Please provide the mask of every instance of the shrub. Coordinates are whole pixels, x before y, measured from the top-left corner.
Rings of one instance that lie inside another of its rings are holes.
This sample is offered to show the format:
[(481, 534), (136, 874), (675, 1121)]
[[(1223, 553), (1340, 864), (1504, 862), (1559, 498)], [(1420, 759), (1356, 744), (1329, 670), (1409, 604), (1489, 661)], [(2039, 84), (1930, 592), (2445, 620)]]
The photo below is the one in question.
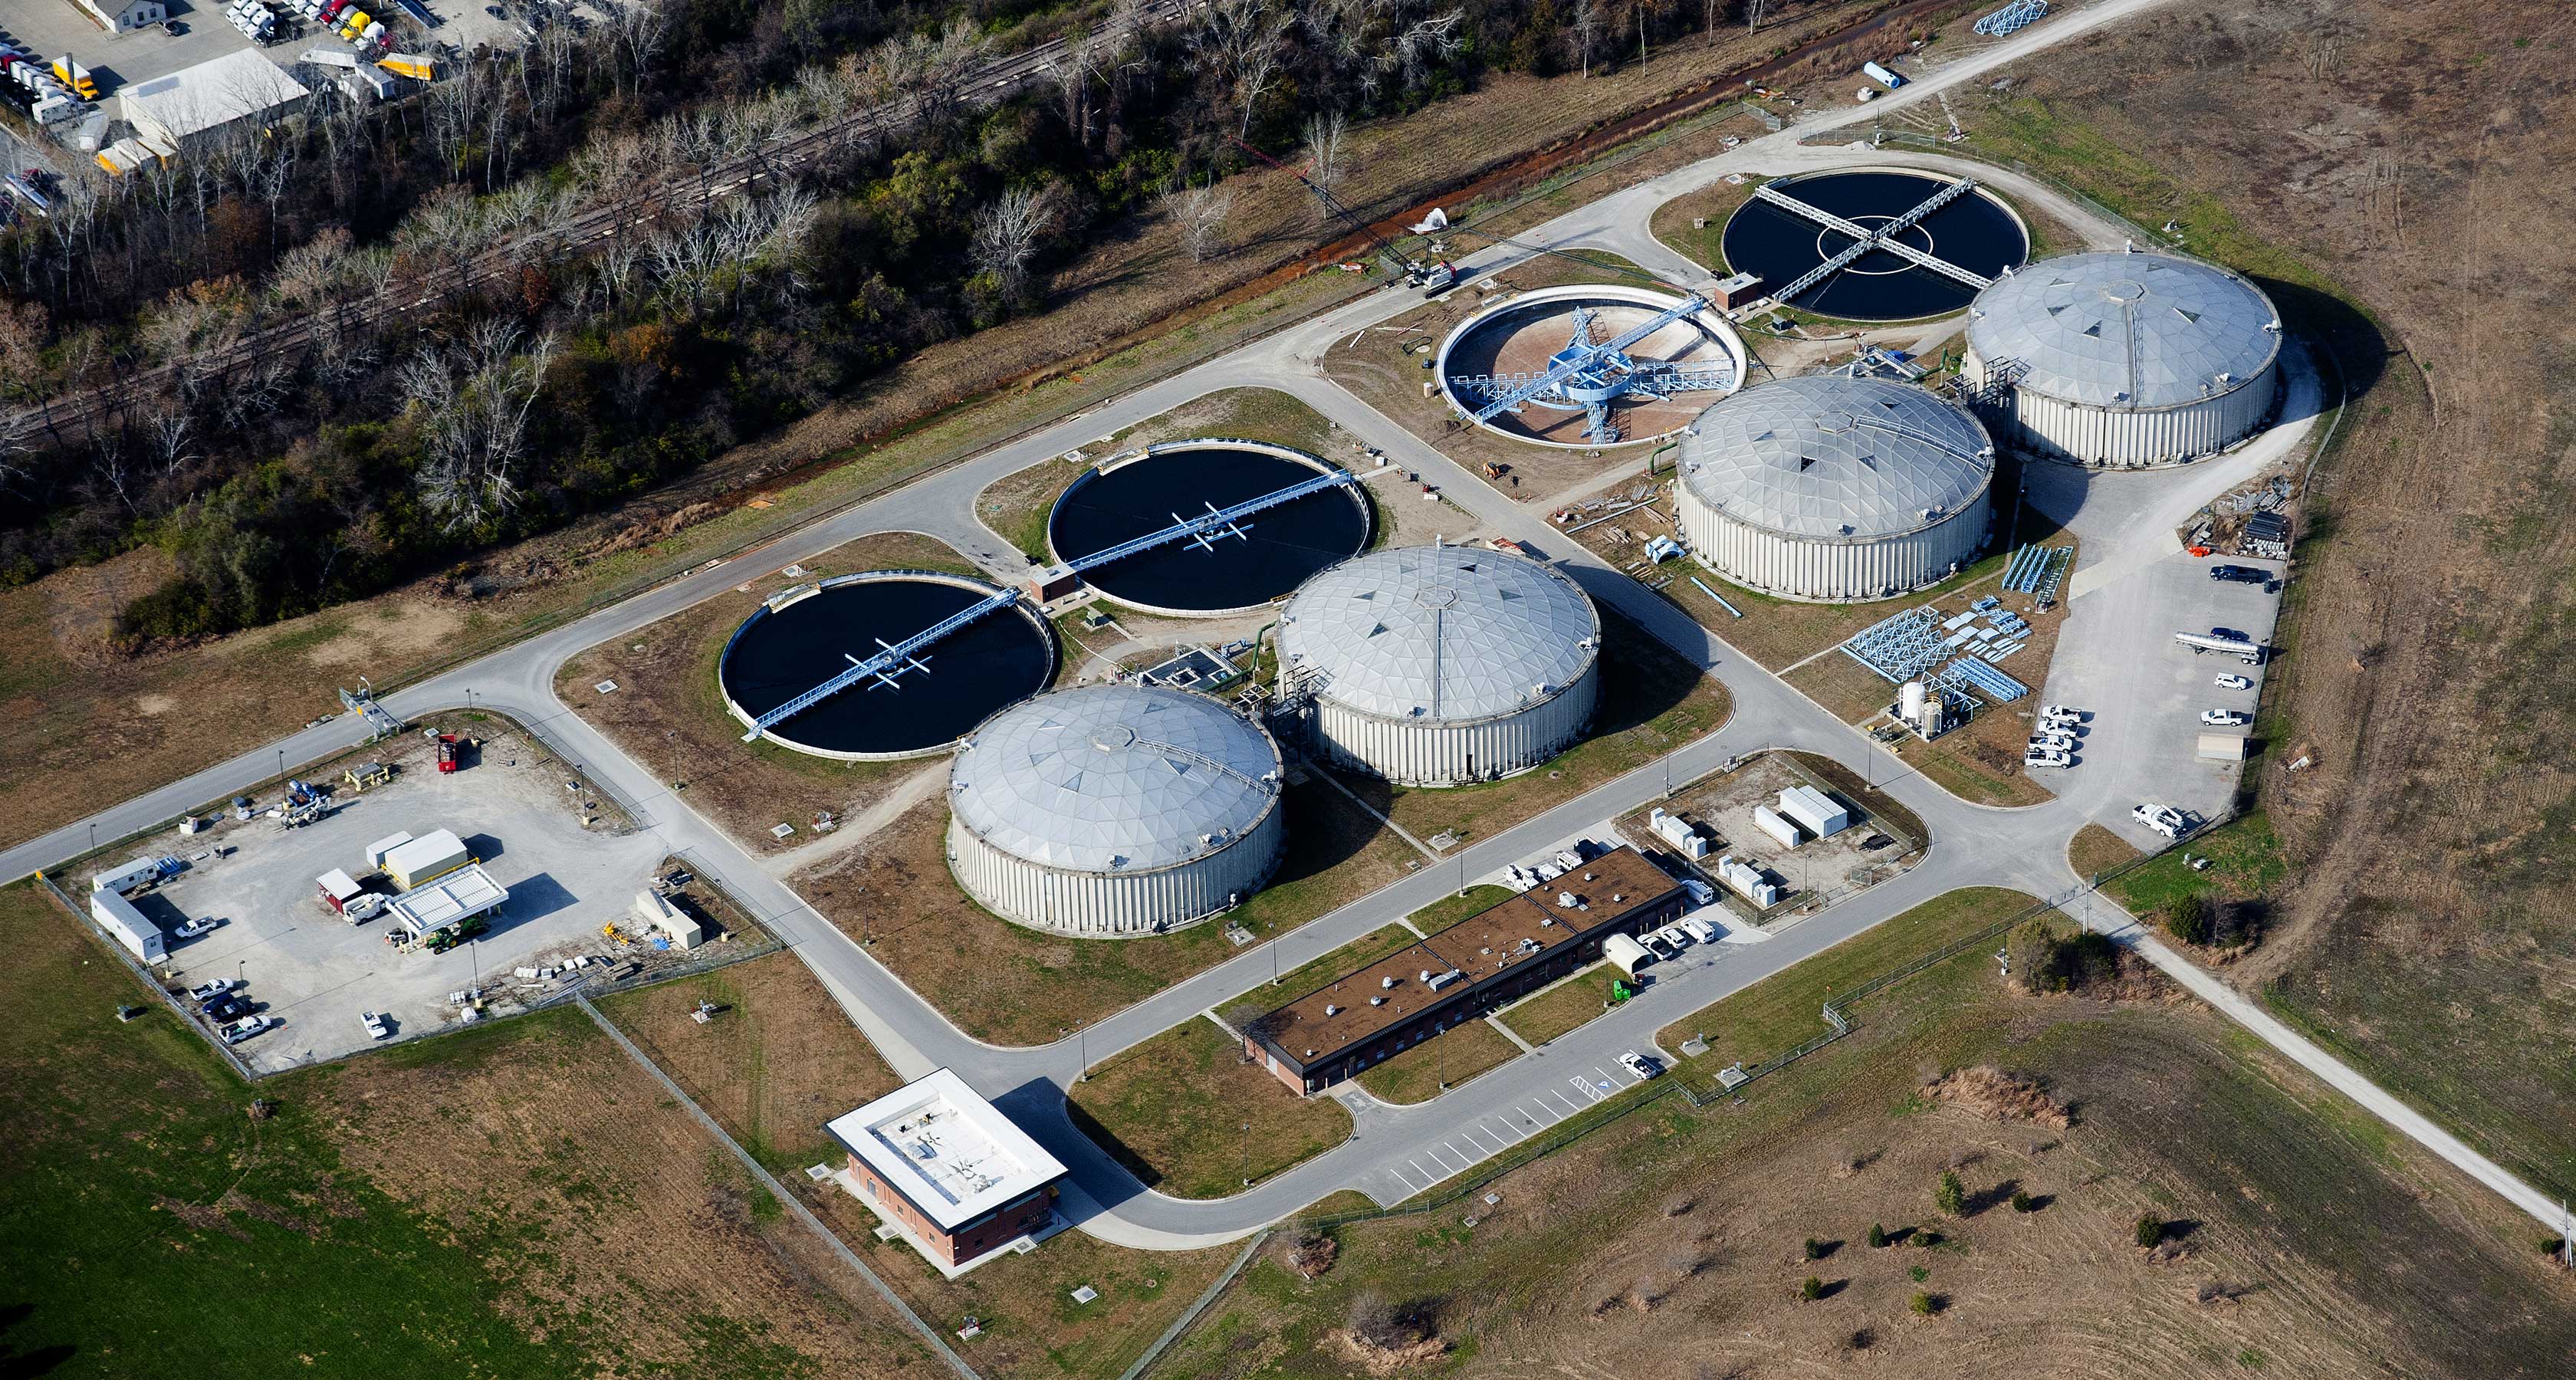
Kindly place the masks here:
[(1825, 1249), (1822, 1242), (1815, 1238), (1811, 1237), (1804, 1241), (1804, 1258), (1811, 1261), (1823, 1258), (1825, 1254)]
[(1936, 1302), (1930, 1293), (1918, 1291), (1911, 1295), (1909, 1302), (1909, 1309), (1917, 1315), (1927, 1317), (1932, 1316), (1937, 1310)]
[(2017, 1190), (2011, 1195), (2010, 1204), (2013, 1210), (2019, 1213), (2028, 1213), (2034, 1210), (2034, 1201), (2026, 1191)]
[(2160, 1243), (2164, 1235), (2165, 1225), (2164, 1220), (2152, 1213), (2147, 1213), (2139, 1215), (2134, 1228), (2135, 1242), (2141, 1248), (2152, 1248)]
[(2206, 897), (2195, 895), (2173, 897), (2158, 909), (2158, 918), (2164, 929), (2177, 941), (2192, 945), (2205, 945), (2210, 941), (2212, 929), (2212, 908)]
[(1920, 1283), (1927, 1280), (1930, 1272), (1928, 1268), (1920, 1265), (1908, 1268), (1908, 1276), (1913, 1282)]
[(1955, 1171), (1944, 1171), (1937, 1185), (1934, 1200), (1936, 1208), (1946, 1215), (1955, 1216), (1962, 1215), (1965, 1204), (1964, 1186)]
[(1810, 1302), (1819, 1300), (1823, 1295), (1823, 1283), (1819, 1277), (1809, 1276), (1802, 1283), (1799, 1290), (1801, 1300)]
[(1874, 1222), (1870, 1227), (1867, 1234), (1867, 1244), (1873, 1249), (1882, 1248), (1888, 1244), (1887, 1234), (1881, 1225)]

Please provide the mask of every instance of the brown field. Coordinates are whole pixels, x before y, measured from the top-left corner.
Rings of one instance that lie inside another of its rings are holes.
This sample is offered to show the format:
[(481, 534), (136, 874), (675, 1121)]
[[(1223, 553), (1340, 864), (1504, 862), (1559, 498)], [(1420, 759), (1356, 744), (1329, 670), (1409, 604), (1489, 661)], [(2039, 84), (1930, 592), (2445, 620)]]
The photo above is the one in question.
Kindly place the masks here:
[(2140, 854), (2137, 849), (2103, 826), (2088, 823), (2073, 836), (2068, 847), (2069, 866), (2080, 875), (2088, 877), (2136, 859)]
[(1227, 925), (1239, 925), (1262, 939), (1284, 932), (1402, 875), (1415, 855), (1379, 823), (1321, 784), (1291, 785), (1284, 794), (1287, 852), (1270, 886), (1226, 916), (1164, 935), (1125, 939), (1073, 939), (1043, 934), (997, 918), (967, 898), (948, 872), (944, 840), (949, 814), (943, 799), (925, 800), (858, 847), (797, 874), (792, 883), (815, 907), (972, 1036), (1001, 1044), (1044, 1044), (1228, 958), (1238, 950), (1222, 934)]
[[(1858, 1004), (1857, 1034), (1701, 1113), (1672, 1095), (1433, 1211), (1335, 1227), (1333, 1266), (1311, 1282), (1286, 1269), (1287, 1232), (1157, 1372), (1198, 1377), (1359, 1376), (1370, 1368), (1338, 1333), (1375, 1311), (1414, 1321), (1441, 1373), (1485, 1377), (1779, 1377), (1860, 1371), (1910, 1375), (2079, 1374), (2112, 1377), (2236, 1374), (2472, 1376), (2551, 1373), (2576, 1354), (2566, 1279), (2530, 1250), (2528, 1223), (2195, 1007), (2163, 998), (2120, 1002), (2012, 994), (1973, 952)], [(1926, 1086), (1949, 1072), (1979, 1069), (2001, 1098), (1941, 1099)], [(1937, 1210), (1932, 1191), (1945, 1169), (1959, 1174), (1967, 1201), (1957, 1216)], [(2161, 1219), (2156, 1248), (2136, 1245), (2138, 1218)], [(1867, 1245), (1873, 1223), (1894, 1241)], [(1797, 1296), (1814, 1276), (1821, 1298)]]
[(2568, 533), (2571, 371), (2559, 342), (2576, 249), (2546, 229), (2571, 218), (2554, 115), (2566, 105), (2564, 7), (2527, 0), (2484, 8), (2475, 26), (2390, 0), (2249, 7), (2202, 1), (2058, 50), (2003, 95), (1982, 95), (1961, 112), (1983, 147), (2055, 170), (2144, 225), (2179, 220), (2189, 246), (2257, 276), (2294, 330), (2324, 345), (2353, 396), (2304, 504), (2278, 668), (2267, 680), (2261, 735), (2268, 749), (2249, 775), (2293, 865), (2264, 948), (2232, 973), (2309, 1033), (2549, 1194), (2576, 1193), (2576, 1075), (2560, 1036), (2576, 1013), (2576, 915), (2564, 902), (2576, 855), (2552, 842), (2576, 813), (2576, 696), (2564, 668), (2575, 638), (2576, 544)]
[(1148, 1186), (1181, 1198), (1224, 1198), (1341, 1143), (1351, 1135), (1350, 1113), (1330, 1097), (1303, 1098), (1243, 1055), (1241, 1044), (1212, 1022), (1193, 1019), (1102, 1062), (1068, 1097), (1077, 1122)]
[(1732, 712), (1731, 696), (1722, 682), (1686, 662), (1617, 612), (1603, 607), (1602, 690), (1594, 723), (1584, 741), (1545, 766), (1503, 781), (1444, 788), (1409, 788), (1347, 774), (1339, 778), (1418, 839), (1449, 831), (1462, 842), (1492, 834), (1670, 752), (1722, 726)]
[[(778, 953), (693, 977), (608, 997), (598, 1006), (659, 1066), (763, 1164), (782, 1176), (816, 1162), (839, 1162), (845, 1155), (822, 1129), (827, 1121), (895, 1088), (900, 1082), (802, 961), (790, 953)], [(703, 1001), (719, 1008), (708, 1024), (698, 1025), (690, 1014)]]
[[(773, 593), (817, 577), (899, 566), (977, 575), (973, 565), (941, 541), (915, 533), (889, 532), (862, 537), (804, 564), (805, 576), (790, 578), (773, 571), (749, 578), (745, 588), (718, 595), (646, 627), (578, 653), (566, 661), (554, 680), (558, 695), (754, 856), (787, 852), (816, 842), (812, 827), (821, 810), (844, 819), (946, 767), (944, 757), (887, 762), (845, 762), (815, 757), (770, 743), (743, 744), (740, 724), (726, 711), (717, 679), (718, 661), (736, 626)], [(784, 841), (772, 836), (772, 825), (791, 822), (798, 832)], [(620, 688), (600, 695), (593, 685), (613, 678)]]

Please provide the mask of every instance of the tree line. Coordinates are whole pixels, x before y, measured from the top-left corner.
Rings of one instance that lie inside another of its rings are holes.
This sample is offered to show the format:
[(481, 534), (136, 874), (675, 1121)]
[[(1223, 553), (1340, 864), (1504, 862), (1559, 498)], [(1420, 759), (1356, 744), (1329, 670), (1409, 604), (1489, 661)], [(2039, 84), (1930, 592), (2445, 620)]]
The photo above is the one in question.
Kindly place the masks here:
[[(0, 403), (32, 410), (73, 390), (115, 389), (139, 367), (174, 365), (170, 386), (117, 394), (114, 420), (65, 441), (37, 421), (0, 429), (0, 582), (152, 543), (174, 557), (177, 575), (125, 609), (122, 632), (133, 641), (223, 633), (355, 599), (647, 490), (846, 391), (924, 346), (1040, 309), (1048, 270), (1150, 217), (1170, 217), (1194, 257), (1222, 253), (1243, 146), (1305, 152), (1320, 183), (1347, 176), (1349, 122), (1403, 114), (1470, 88), (1488, 71), (1567, 72), (1599, 59), (1605, 29), (1656, 41), (1719, 15), (1639, 0), (1314, 0), (1216, 0), (1151, 26), (1134, 0), (1043, 13), (1018, 0), (945, 11), (807, 1), (665, 0), (622, 7), (583, 34), (557, 25), (521, 51), (473, 54), (416, 100), (368, 110), (323, 91), (305, 118), (267, 138), (250, 134), (122, 181), (88, 181), (57, 198), (58, 213), (0, 237)], [(808, 131), (844, 131), (821, 158), (744, 196), (655, 197)], [(998, 105), (977, 104), (970, 86), (1003, 47), (1056, 39), (1040, 85)], [(291, 319), (307, 338), (216, 369), (195, 363)], [(388, 326), (350, 303), (386, 293), (431, 304)], [(574, 242), (574, 220), (607, 207), (629, 225), (596, 242)]]

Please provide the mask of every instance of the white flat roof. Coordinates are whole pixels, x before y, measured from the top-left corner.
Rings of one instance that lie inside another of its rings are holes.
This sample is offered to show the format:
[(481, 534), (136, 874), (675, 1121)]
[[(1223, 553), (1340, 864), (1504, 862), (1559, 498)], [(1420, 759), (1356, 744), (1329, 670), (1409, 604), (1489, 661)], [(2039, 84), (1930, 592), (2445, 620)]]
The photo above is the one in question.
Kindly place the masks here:
[(1821, 832), (1825, 822), (1839, 817), (1848, 818), (1848, 812), (1829, 797), (1809, 786), (1799, 785), (1782, 790), (1778, 809), (1813, 832)]
[(1064, 1175), (1065, 1167), (950, 1069), (942, 1069), (831, 1121), (826, 1129), (946, 1231), (954, 1229)]
[(104, 924), (122, 931), (139, 944), (163, 938), (162, 931), (120, 893), (112, 890), (95, 892), (91, 898), (92, 914)]
[(440, 930), (506, 901), (509, 893), (477, 863), (447, 874), (426, 885), (394, 897), (386, 906), (394, 921), (417, 936)]
[(462, 840), (451, 830), (441, 829), (396, 846), (385, 855), (382, 865), (389, 872), (404, 874), (448, 859), (464, 851)]
[(334, 869), (321, 875), (315, 880), (323, 892), (336, 899), (344, 900), (359, 894), (362, 888), (344, 869)]
[(309, 90), (255, 49), (246, 48), (178, 72), (129, 87), (120, 93), (130, 121), (139, 111), (178, 138), (268, 111), (306, 97)]

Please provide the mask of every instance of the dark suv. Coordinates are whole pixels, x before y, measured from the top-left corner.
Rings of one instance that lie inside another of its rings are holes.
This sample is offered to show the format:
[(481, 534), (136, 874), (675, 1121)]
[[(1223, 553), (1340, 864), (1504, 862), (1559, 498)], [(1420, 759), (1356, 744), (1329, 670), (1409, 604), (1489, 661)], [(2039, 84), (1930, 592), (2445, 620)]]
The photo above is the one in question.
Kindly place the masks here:
[(220, 1023), (251, 1014), (252, 1008), (248, 1002), (236, 996), (227, 995), (218, 997), (204, 1005), (201, 1010), (206, 1019)]
[(2255, 584), (2268, 587), (2272, 578), (2269, 572), (2258, 568), (2235, 565), (2217, 565), (2209, 568), (2209, 576), (2213, 581)]

